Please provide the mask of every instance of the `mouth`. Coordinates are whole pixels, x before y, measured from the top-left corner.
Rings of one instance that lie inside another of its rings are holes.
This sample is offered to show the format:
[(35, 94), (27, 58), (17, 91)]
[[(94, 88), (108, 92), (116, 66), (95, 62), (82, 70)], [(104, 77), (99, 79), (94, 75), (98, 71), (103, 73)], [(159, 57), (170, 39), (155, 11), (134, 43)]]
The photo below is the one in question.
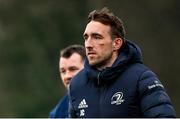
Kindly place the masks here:
[(71, 83), (67, 82), (66, 81), (66, 85), (69, 85)]
[(94, 53), (89, 53), (88, 56), (89, 59), (94, 58), (96, 54)]
[(88, 52), (87, 55), (89, 56), (97, 54), (93, 52)]
[(70, 84), (70, 83), (70, 80), (65, 82), (67, 86), (68, 85)]

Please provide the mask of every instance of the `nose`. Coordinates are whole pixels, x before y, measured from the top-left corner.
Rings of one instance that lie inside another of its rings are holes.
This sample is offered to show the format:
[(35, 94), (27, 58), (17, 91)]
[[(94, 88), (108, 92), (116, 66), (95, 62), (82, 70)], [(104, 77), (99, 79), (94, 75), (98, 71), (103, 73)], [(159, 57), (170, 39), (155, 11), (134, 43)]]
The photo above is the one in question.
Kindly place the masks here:
[(73, 75), (72, 73), (68, 71), (67, 73), (66, 71), (66, 75), (65, 73), (64, 78), (65, 82), (68, 82), (72, 79)]
[(68, 72), (65, 74), (65, 78), (69, 79), (72, 78), (72, 74), (69, 72)]
[(89, 36), (89, 38), (85, 40), (85, 48), (90, 49), (93, 47), (93, 42), (91, 38)]

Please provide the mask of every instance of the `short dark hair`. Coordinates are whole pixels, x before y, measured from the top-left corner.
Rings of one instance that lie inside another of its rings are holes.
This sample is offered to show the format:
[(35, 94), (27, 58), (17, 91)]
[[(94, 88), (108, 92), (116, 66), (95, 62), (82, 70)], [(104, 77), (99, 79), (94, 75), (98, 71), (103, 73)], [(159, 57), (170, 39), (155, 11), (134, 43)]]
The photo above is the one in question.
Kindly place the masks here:
[(121, 19), (120, 19), (111, 12), (110, 11), (108, 8), (104, 7), (103, 9), (99, 10), (95, 10), (89, 13), (88, 20), (88, 24), (91, 21), (97, 21), (103, 23), (101, 24), (109, 25), (111, 28), (111, 36), (113, 39), (119, 37), (123, 39), (124, 41), (125, 37), (125, 31), (123, 23)]
[(86, 53), (85, 55), (85, 50), (84, 46), (75, 44), (73, 45), (71, 45), (65, 48), (60, 51), (60, 57), (68, 58), (71, 57), (72, 54), (76, 53), (80, 55), (83, 61), (85, 59)]

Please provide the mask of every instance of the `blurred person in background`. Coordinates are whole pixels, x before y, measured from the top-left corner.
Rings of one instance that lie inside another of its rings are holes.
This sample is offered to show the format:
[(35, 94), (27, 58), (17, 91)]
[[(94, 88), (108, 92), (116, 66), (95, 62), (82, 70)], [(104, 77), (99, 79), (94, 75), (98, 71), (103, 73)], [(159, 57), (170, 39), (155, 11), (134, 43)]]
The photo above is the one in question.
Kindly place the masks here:
[(97, 117), (106, 118), (118, 118), (123, 117), (132, 118), (139, 117), (150, 118), (156, 117), (160, 118), (171, 117), (175, 117), (175, 111), (173, 107), (169, 97), (164, 88), (164, 87), (154, 72), (144, 65), (142, 61), (142, 56), (140, 48), (134, 43), (130, 41), (125, 38), (125, 32), (123, 22), (116, 16), (106, 8), (101, 9), (103, 10), (95, 10), (90, 13), (88, 17), (88, 21), (83, 35), (86, 52), (87, 59), (85, 61), (84, 69), (77, 74), (73, 79), (71, 83), (69, 88), (70, 110), (70, 117), (75, 118), (99, 118)]
[[(84, 46), (78, 45), (71, 45), (61, 50), (59, 62), (59, 66), (60, 76), (64, 85), (66, 88), (68, 90), (71, 79), (84, 67), (85, 51)], [(49, 118), (66, 118), (68, 117), (68, 113), (69, 99), (67, 93), (59, 102), (51, 112), (50, 111)]]

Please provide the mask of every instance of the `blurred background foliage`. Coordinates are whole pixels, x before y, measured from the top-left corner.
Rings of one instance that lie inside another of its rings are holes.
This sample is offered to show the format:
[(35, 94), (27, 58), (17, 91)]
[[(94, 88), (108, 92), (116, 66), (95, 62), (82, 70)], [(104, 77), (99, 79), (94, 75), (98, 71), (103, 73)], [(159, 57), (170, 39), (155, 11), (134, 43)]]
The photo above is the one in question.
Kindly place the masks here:
[(47, 117), (50, 110), (54, 107), (65, 92), (64, 87), (61, 82), (58, 69), (59, 50), (71, 44), (78, 43), (83, 44), (82, 34), (84, 29), (88, 13), (95, 9), (100, 9), (105, 6), (115, 13), (116, 15), (124, 21), (127, 34), (126, 38), (136, 42), (141, 47), (145, 64), (153, 70), (158, 76), (166, 88), (176, 110), (178, 118), (180, 115), (180, 96), (178, 92), (180, 89), (179, 81), (180, 65), (180, 40), (178, 40), (180, 37), (180, 17), (179, 10), (180, 0), (138, 0), (134, 1), (130, 0), (0, 0), (0, 96), (0, 117)]

